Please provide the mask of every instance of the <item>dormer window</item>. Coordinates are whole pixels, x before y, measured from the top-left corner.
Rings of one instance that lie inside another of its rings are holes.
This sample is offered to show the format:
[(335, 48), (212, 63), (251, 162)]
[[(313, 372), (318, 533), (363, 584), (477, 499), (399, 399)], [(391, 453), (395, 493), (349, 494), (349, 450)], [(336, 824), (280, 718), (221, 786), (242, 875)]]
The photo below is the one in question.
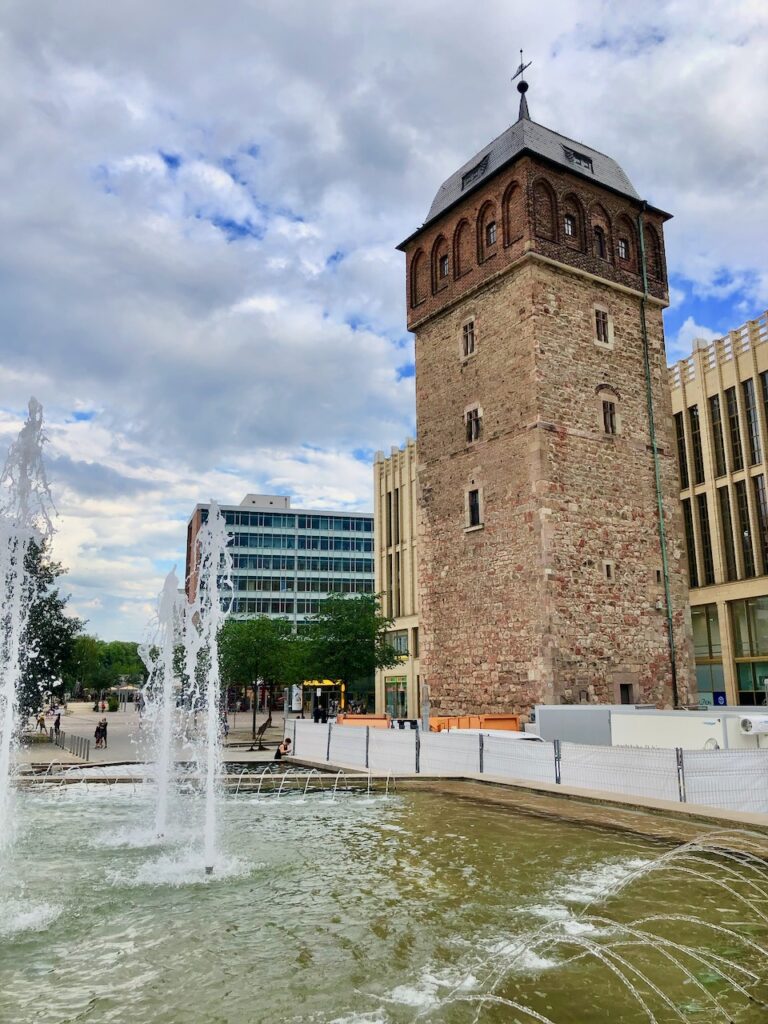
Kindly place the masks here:
[(623, 260), (629, 260), (629, 245), (628, 240), (624, 238), (620, 238), (617, 245), (618, 253), (619, 258)]
[(495, 244), (497, 240), (497, 226), (495, 221), (490, 221), (486, 226), (485, 232), (486, 238), (486, 245), (491, 246)]
[(563, 150), (565, 158), (568, 162), (593, 173), (593, 164), (592, 159), (584, 154), (567, 147), (563, 146)]
[(461, 185), (462, 191), (470, 185), (479, 180), (486, 172), (488, 164), (488, 154), (481, 161), (462, 176), (462, 183)]
[(564, 233), (566, 237), (572, 238), (576, 236), (576, 218), (570, 214), (566, 214), (564, 218)]
[(448, 277), (449, 264), (448, 255), (444, 255), (440, 257), (438, 265), (438, 275), (440, 279), (444, 279)]

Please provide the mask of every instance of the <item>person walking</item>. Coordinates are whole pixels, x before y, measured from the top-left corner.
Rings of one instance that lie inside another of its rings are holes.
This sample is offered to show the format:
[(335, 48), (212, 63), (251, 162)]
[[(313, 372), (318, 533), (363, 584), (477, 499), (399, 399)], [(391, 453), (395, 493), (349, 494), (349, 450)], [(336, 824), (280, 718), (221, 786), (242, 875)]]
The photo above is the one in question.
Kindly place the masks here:
[(37, 717), (37, 730), (45, 733), (47, 731), (46, 727), (45, 714), (42, 710)]
[(106, 749), (108, 745), (107, 742), (107, 732), (108, 724), (105, 716), (101, 721), (101, 732), (103, 744), (103, 748)]
[(95, 743), (95, 749), (101, 749), (102, 743), (102, 729), (101, 722), (98, 722), (94, 733)]
[(54, 722), (54, 730), (57, 741), (59, 736), (60, 730), (60, 722), (61, 716), (60, 712), (57, 712)]

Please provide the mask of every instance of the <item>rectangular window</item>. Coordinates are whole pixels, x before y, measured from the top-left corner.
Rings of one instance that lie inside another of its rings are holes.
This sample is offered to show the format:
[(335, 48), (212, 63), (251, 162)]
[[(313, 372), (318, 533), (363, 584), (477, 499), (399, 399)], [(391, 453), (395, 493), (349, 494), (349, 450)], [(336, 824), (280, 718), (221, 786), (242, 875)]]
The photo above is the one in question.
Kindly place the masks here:
[(627, 260), (629, 259), (629, 248), (628, 241), (621, 237), (618, 241), (618, 254), (620, 259)]
[(388, 637), (390, 644), (399, 655), (407, 656), (409, 652), (408, 649), (408, 630), (398, 630), (390, 633)]
[(473, 320), (463, 325), (462, 334), (462, 348), (463, 356), (467, 357), (473, 354), (475, 350), (475, 322)]
[(738, 471), (744, 468), (743, 458), (739, 428), (738, 406), (735, 388), (731, 387), (725, 391), (729, 428), (730, 443), (732, 460), (732, 471)]
[(469, 527), (475, 527), (481, 525), (480, 508), (480, 497), (478, 489), (473, 489), (468, 492), (468, 523)]
[(486, 227), (486, 244), (489, 246), (495, 245), (497, 238), (497, 227), (495, 221), (490, 221)]
[(615, 403), (610, 401), (602, 401), (603, 421), (603, 427), (605, 434), (614, 435), (617, 433), (616, 420), (616, 410)]
[(754, 384), (751, 378), (742, 383), (744, 404), (747, 422), (747, 428), (750, 456), (750, 464), (754, 465), (762, 461), (760, 430)]
[(480, 438), (481, 424), (480, 410), (476, 407), (467, 411), (465, 415), (466, 435), (467, 442), (474, 442)]
[(412, 631), (412, 652), (414, 659), (419, 657), (419, 627), (414, 627)]
[(595, 320), (596, 340), (600, 343), (605, 345), (609, 344), (609, 319), (608, 314), (605, 310), (595, 309)]
[(439, 258), (439, 276), (441, 280), (447, 278), (448, 274), (449, 263), (447, 255), (444, 255)]
[(763, 563), (763, 572), (768, 574), (768, 497), (764, 475), (755, 476), (753, 482), (759, 534), (759, 542)]
[(689, 476), (685, 441), (683, 413), (678, 413), (674, 416), (677, 444), (678, 459), (681, 484), (681, 489), (687, 489), (689, 486)]
[(713, 557), (708, 513), (708, 504), (706, 494), (699, 494), (697, 498), (697, 503), (702, 550), (702, 557), (704, 573), (704, 585), (710, 585), (715, 582)]
[(697, 405), (693, 405), (688, 410), (689, 423), (694, 469), (694, 479), (696, 484), (700, 484), (704, 482), (704, 466), (701, 439), (699, 411)]
[(716, 476), (723, 476), (726, 472), (726, 462), (723, 429), (719, 395), (709, 397), (710, 415), (712, 423), (713, 445), (715, 455), (716, 471)]
[(568, 237), (575, 237), (576, 231), (576, 222), (573, 215), (567, 214), (564, 218), (564, 234)]
[(737, 571), (730, 502), (728, 487), (718, 488), (718, 495), (720, 508), (726, 567), (726, 577), (728, 581), (737, 580)]
[(751, 535), (746, 482), (742, 480), (735, 483), (735, 488), (738, 513), (738, 525), (740, 535), (745, 577), (752, 577), (756, 575)]
[(765, 416), (766, 423), (768, 424), (768, 371), (764, 371), (760, 375)]

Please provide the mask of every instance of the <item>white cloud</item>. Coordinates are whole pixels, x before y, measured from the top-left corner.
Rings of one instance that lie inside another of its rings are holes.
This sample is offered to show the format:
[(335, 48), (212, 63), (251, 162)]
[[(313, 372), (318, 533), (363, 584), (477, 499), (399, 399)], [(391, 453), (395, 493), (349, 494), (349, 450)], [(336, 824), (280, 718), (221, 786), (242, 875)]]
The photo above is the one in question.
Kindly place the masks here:
[[(230, 0), (225, 18), (217, 6), (140, 0), (124, 5), (91, 0), (8, 0), (0, 20), (0, 297), (4, 323), (0, 352), (0, 443), (6, 443), (31, 392), (42, 400), (49, 416), (53, 483), (62, 516), (56, 551), (70, 566), (75, 599), (105, 635), (140, 635), (139, 617), (154, 598), (170, 561), (182, 564), (186, 518), (197, 500), (238, 501), (247, 490), (285, 489), (307, 504), (370, 506), (370, 471), (352, 452), (389, 447), (413, 431), (413, 380), (397, 373), (413, 356), (405, 331), (403, 260), (393, 246), (422, 221), (439, 182), (514, 120), (517, 96), (510, 84), (517, 36), (534, 60), (529, 98), (533, 118), (616, 156), (644, 197), (676, 214), (666, 233), (671, 270), (687, 280), (672, 296), (684, 313), (690, 295), (732, 303), (736, 322), (768, 305), (768, 270), (764, 226), (768, 216), (768, 8), (751, 0), (704, 7), (693, 0), (630, 5), (613, 0), (554, 0), (526, 7), (493, 0), (473, 10), (432, 0), (410, 5), (329, 0), (325, 3)], [(680, 354), (698, 328), (690, 316), (669, 349)]]

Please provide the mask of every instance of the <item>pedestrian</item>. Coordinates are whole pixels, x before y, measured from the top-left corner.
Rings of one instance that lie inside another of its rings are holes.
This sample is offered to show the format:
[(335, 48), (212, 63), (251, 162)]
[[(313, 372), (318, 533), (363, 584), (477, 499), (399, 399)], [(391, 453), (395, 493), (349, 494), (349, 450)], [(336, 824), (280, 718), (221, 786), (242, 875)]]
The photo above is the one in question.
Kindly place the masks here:
[(290, 755), (290, 750), (291, 742), (290, 738), (286, 737), (277, 748), (274, 757), (275, 760), (280, 760), (285, 756)]
[(95, 743), (96, 749), (101, 749), (102, 743), (102, 727), (101, 722), (98, 722), (94, 733)]
[(54, 730), (56, 738), (58, 739), (60, 730), (60, 723), (61, 715), (59, 711), (56, 715), (54, 722)]
[(106, 749), (107, 747), (107, 726), (108, 724), (106, 718), (102, 718), (101, 723), (102, 738), (103, 744), (103, 748)]
[(42, 710), (37, 717), (37, 730), (43, 732), (47, 731), (46, 727), (45, 714)]

